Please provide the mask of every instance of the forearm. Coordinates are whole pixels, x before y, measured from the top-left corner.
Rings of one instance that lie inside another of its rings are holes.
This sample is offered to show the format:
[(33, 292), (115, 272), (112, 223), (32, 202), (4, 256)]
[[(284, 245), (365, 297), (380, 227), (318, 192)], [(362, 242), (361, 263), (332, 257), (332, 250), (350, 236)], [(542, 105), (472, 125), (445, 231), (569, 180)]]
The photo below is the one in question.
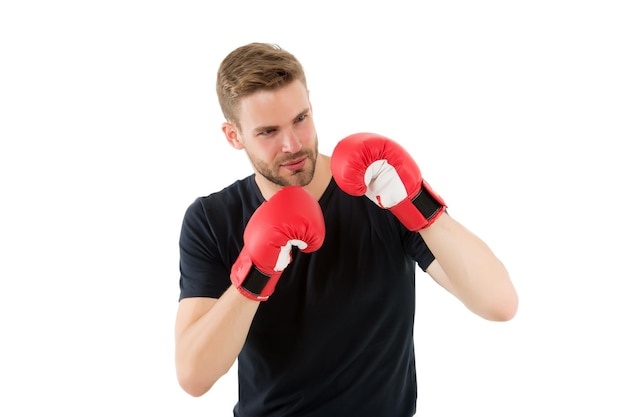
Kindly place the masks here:
[(207, 392), (219, 378), (225, 374), (230, 369), (241, 350), (246, 339), (251, 323), (260, 303), (245, 298), (232, 286), (224, 294), (210, 309), (185, 329), (181, 330), (177, 338), (176, 351), (176, 367), (179, 381), (184, 390), (194, 396), (199, 396)]
[(493, 321), (503, 321), (511, 319), (516, 314), (518, 302), (517, 294), (505, 267), (486, 244), (474, 234), (448, 215), (444, 214), (429, 227), (419, 231), (426, 243), (435, 256), (444, 273), (437, 281), (452, 293), (472, 311), (482, 317)]

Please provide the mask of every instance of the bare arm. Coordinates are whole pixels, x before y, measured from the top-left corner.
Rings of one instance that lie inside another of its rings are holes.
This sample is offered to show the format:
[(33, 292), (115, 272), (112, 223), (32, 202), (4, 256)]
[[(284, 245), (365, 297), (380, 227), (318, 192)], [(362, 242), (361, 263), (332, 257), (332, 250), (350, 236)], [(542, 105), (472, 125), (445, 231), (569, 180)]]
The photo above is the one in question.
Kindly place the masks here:
[(259, 306), (259, 302), (251, 300), (241, 295), (235, 287), (230, 287), (219, 299), (195, 297), (181, 300), (178, 309), (175, 326), (175, 360), (177, 376), (180, 386), (189, 394), (193, 396), (200, 396), (207, 392), (219, 378), (229, 371), (241, 350), (246, 338), (253, 318)]
[(437, 259), (428, 267), (427, 271), (435, 281), (455, 296), (471, 311), (486, 319), (496, 321), (506, 321), (511, 319), (515, 316), (518, 306), (518, 296), (505, 267), (484, 242), (458, 222), (445, 213), (429, 227), (419, 231), (426, 243)]

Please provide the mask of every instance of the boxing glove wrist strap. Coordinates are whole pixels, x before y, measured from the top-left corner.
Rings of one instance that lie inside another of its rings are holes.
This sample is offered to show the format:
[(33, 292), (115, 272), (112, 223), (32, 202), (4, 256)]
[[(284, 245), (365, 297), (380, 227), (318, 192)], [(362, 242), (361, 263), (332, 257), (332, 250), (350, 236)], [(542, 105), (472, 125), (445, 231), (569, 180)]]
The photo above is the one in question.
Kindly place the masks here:
[(257, 300), (261, 298), (260, 296), (264, 289), (267, 285), (271, 277), (271, 276), (265, 274), (256, 268), (257, 267), (252, 266), (249, 271), (247, 275), (243, 280), (240, 286), (240, 291), (243, 290), (248, 294), (243, 293), (250, 298)]
[(429, 226), (445, 211), (446, 205), (444, 201), (435, 193), (431, 190), (429, 186), (424, 182), (422, 187), (416, 196), (412, 200), (406, 199), (394, 206), (390, 208), (391, 212), (411, 231), (418, 231)]
[(415, 197), (412, 201), (413, 204), (427, 221), (431, 221), (444, 209), (445, 205), (443, 204), (437, 199), (424, 187), (420, 191)]

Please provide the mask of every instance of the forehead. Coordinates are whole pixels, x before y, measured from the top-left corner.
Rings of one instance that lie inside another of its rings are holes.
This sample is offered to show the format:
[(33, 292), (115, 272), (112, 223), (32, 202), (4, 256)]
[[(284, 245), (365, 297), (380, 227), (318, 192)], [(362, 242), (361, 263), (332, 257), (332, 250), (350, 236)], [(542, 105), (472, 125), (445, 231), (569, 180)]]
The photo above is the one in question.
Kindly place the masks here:
[(278, 89), (270, 90), (261, 90), (243, 98), (240, 102), (239, 110), (240, 122), (243, 129), (254, 128), (260, 126), (279, 126), (286, 123), (291, 123), (294, 118), (304, 110), (309, 108), (308, 92), (302, 81), (295, 81), (287, 85)]

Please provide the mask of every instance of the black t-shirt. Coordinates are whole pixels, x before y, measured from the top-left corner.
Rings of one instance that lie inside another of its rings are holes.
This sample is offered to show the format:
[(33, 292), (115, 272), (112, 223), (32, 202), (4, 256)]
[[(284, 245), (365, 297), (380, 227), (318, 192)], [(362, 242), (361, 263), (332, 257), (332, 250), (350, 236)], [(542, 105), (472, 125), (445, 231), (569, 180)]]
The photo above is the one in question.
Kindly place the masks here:
[[(234, 415), (240, 417), (288, 416), (309, 417), (355, 416), (404, 417), (415, 415), (417, 393), (413, 331), (415, 307), (415, 263), (423, 270), (435, 259), (418, 233), (409, 231), (387, 210), (381, 209), (366, 197), (353, 197), (343, 192), (332, 180), (319, 201), (325, 219), (326, 235), (322, 247), (314, 253), (304, 253), (293, 247), (292, 262), (286, 267), (270, 300), (261, 303), (252, 324), (245, 344), (238, 358), (239, 401), (234, 408)], [(185, 212), (180, 239), (180, 297), (220, 297), (230, 285), (230, 269), (243, 247), (243, 232), (250, 217), (264, 200), (254, 180), (254, 176), (249, 176), (215, 193), (196, 199)]]

